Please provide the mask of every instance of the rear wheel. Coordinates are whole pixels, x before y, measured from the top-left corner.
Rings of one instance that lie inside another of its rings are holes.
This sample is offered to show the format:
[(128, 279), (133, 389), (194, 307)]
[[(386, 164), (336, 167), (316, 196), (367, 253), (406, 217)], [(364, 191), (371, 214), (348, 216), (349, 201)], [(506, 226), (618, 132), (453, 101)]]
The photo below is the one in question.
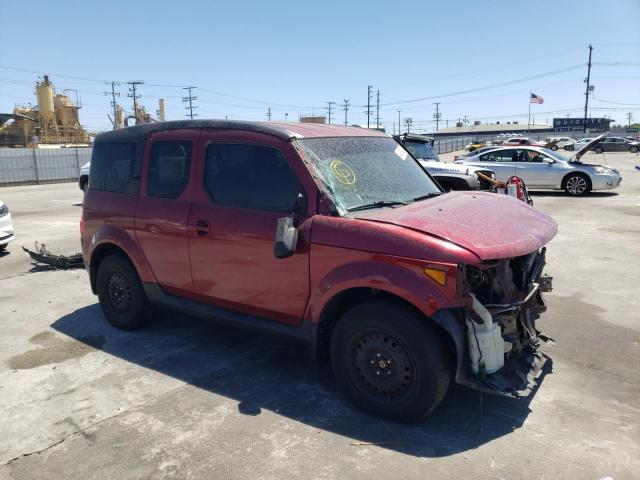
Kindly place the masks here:
[(556, 151), (558, 150), (558, 146), (556, 145), (552, 145), (551, 148), (552, 151)]
[(629, 150), (631, 154), (632, 153), (637, 153), (639, 149), (638, 148), (637, 146), (631, 146)]
[(604, 153), (602, 152), (604, 151), (603, 148), (601, 146), (597, 146), (596, 148), (595, 146), (594, 152), (598, 154)]
[(103, 259), (99, 266), (97, 276), (97, 288), (99, 301), (103, 312), (108, 321), (116, 328), (124, 330), (133, 330), (143, 327), (148, 320), (149, 314), (149, 305), (136, 270), (127, 258), (119, 254), (112, 254)]
[(331, 337), (331, 363), (337, 382), (348, 398), (361, 409), (376, 416), (400, 422), (413, 422), (425, 417), (442, 401), (448, 389), (451, 378), (451, 365), (439, 333), (420, 315), (406, 306), (383, 300), (375, 300), (360, 304), (347, 311), (338, 322)]
[(566, 192), (570, 195), (577, 196), (587, 193), (591, 190), (591, 183), (589, 179), (586, 175), (577, 173), (575, 174), (570, 174), (565, 180), (565, 184), (564, 188)]

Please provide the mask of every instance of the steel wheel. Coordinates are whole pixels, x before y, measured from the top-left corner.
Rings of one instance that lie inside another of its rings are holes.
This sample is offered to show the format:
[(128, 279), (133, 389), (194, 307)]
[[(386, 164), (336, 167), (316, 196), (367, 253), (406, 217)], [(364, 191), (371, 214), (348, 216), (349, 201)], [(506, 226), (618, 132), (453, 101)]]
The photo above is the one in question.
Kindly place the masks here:
[(583, 176), (579, 175), (575, 175), (568, 178), (566, 182), (565, 188), (566, 192), (572, 195), (581, 195), (585, 193), (588, 189), (588, 185), (587, 181)]
[(411, 387), (413, 383), (414, 362), (400, 342), (388, 333), (380, 331), (369, 331), (362, 334), (357, 342), (353, 358), (354, 365), (358, 373), (359, 389), (382, 400), (392, 400), (405, 394)]
[(132, 296), (131, 293), (131, 287), (125, 277), (119, 272), (113, 272), (108, 279), (108, 298), (112, 307), (116, 312), (125, 313), (130, 308)]

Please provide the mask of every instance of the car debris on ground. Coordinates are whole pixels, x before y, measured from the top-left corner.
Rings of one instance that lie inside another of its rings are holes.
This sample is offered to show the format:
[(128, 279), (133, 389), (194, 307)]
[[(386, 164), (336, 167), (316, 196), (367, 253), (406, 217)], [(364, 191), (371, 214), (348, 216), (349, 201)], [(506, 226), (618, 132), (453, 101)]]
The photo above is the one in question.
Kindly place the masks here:
[(35, 252), (24, 247), (21, 248), (38, 264), (42, 264), (54, 269), (63, 269), (84, 268), (84, 261), (81, 253), (73, 254), (68, 256), (62, 255), (55, 255), (48, 251), (44, 243), (40, 244), (36, 240), (35, 245)]

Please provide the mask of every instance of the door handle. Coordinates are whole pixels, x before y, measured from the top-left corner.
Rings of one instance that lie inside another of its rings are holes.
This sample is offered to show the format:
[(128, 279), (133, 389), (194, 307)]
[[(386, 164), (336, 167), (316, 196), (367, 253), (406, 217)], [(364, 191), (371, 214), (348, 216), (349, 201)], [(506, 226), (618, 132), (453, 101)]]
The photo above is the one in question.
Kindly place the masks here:
[(189, 225), (189, 230), (196, 236), (206, 236), (210, 231), (210, 227), (208, 222), (204, 220), (197, 220), (194, 225)]

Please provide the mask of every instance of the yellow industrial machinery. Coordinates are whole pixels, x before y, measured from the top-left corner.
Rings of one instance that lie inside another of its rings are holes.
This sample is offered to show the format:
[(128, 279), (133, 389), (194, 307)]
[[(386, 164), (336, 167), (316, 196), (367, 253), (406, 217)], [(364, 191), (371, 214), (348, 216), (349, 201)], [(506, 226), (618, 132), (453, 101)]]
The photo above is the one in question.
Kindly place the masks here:
[(16, 106), (12, 114), (0, 114), (0, 146), (31, 146), (37, 144), (46, 144), (50, 145), (61, 144), (86, 145), (90, 144), (89, 136), (80, 123), (78, 112), (81, 106), (75, 104), (67, 95), (55, 93), (54, 87), (46, 74), (43, 81), (36, 83), (37, 106)]

